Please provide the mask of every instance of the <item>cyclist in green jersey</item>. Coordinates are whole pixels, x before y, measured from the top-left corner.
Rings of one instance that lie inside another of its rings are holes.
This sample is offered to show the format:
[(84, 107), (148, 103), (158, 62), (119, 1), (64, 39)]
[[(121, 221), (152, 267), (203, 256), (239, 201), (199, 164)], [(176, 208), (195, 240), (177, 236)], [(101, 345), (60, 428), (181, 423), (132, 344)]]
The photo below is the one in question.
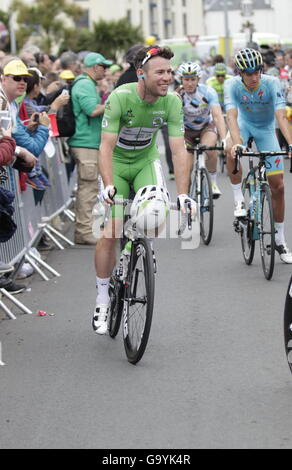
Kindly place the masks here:
[[(128, 198), (131, 184), (136, 192), (143, 186), (154, 185), (165, 188), (165, 182), (160, 163), (156, 139), (159, 129), (167, 123), (170, 143), (173, 159), (178, 196), (178, 205), (184, 210), (185, 202), (190, 201), (194, 212), (195, 204), (188, 196), (190, 167), (188, 154), (185, 148), (182, 104), (180, 98), (174, 93), (168, 92), (172, 71), (170, 63), (173, 53), (169, 48), (162, 48), (155, 46), (140, 49), (137, 54), (135, 64), (139, 83), (131, 83), (123, 85), (115, 89), (108, 98), (103, 119), (99, 166), (100, 172), (105, 188), (102, 193), (103, 200), (109, 204), (113, 204), (112, 198), (115, 193), (121, 197)], [(107, 317), (109, 310), (109, 282), (116, 260), (115, 244), (122, 225), (122, 215), (119, 208), (114, 208), (112, 212), (112, 221), (105, 227), (102, 238), (97, 242), (95, 257), (97, 292), (96, 306), (94, 312), (92, 325), (96, 333), (103, 334), (107, 332)]]
[(225, 64), (223, 63), (217, 63), (214, 68), (214, 76), (211, 77), (207, 79), (206, 84), (211, 87), (217, 92), (219, 103), (221, 107), (223, 112), (224, 112), (225, 109), (224, 104), (224, 87), (225, 81), (233, 77), (232, 76), (232, 75), (227, 74), (227, 68)]

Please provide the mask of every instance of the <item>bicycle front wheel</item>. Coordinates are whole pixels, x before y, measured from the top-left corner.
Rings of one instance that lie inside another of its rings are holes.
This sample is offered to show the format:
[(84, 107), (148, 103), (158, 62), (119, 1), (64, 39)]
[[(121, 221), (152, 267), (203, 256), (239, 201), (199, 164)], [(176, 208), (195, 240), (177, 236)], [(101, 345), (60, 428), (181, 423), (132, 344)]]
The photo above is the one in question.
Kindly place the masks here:
[(123, 302), (124, 288), (123, 283), (117, 280), (113, 274), (110, 280), (109, 292), (110, 298), (110, 307), (109, 330), (109, 335), (113, 338), (115, 338), (119, 330), (122, 316), (123, 308)]
[[(251, 265), (254, 257), (255, 245), (255, 241), (253, 238), (254, 222), (251, 218), (250, 209), (248, 211), (246, 219), (240, 222), (241, 224), (241, 233), (240, 231), (241, 239), (241, 243), (243, 256), (244, 260), (247, 265)], [(252, 196), (250, 188), (250, 179), (254, 177), (248, 175), (248, 177), (243, 181), (242, 188), (246, 208), (250, 207), (250, 200)], [(255, 186), (255, 179), (254, 184)]]
[(275, 251), (275, 236), (274, 221), (270, 189), (268, 183), (263, 183), (261, 190), (261, 208), (259, 216), (260, 216), (260, 251), (263, 271), (266, 279), (270, 280), (272, 277), (274, 269)]
[(205, 167), (200, 169), (201, 186), (201, 190), (200, 219), (200, 232), (202, 240), (205, 245), (209, 244), (211, 240), (213, 232), (214, 214), (214, 209), (212, 189), (210, 177), (208, 172)]
[(125, 350), (129, 363), (136, 364), (142, 357), (146, 348), (150, 332), (152, 320), (154, 301), (155, 284), (154, 275), (154, 264), (153, 255), (150, 243), (147, 239), (140, 239), (132, 243), (132, 250), (125, 296), (123, 320), (123, 333)]
[(284, 337), (286, 354), (288, 362), (291, 371), (292, 373), (292, 275), (289, 284), (287, 293), (286, 298), (284, 314)]

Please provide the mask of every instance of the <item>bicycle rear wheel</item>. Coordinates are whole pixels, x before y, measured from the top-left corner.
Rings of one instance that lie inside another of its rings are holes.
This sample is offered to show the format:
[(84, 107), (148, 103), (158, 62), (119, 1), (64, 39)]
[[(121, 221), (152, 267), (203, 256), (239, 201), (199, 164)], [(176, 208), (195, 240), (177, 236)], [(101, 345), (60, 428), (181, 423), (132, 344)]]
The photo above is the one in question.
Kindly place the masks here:
[(113, 275), (110, 280), (109, 292), (110, 298), (110, 307), (109, 330), (109, 334), (113, 339), (117, 335), (119, 330), (122, 316), (123, 308), (124, 285), (118, 280)]
[[(247, 265), (251, 265), (254, 257), (255, 247), (255, 240), (253, 239), (254, 221), (250, 219), (251, 214), (249, 209), (248, 209), (247, 216), (245, 220), (240, 221), (241, 230), (240, 235), (241, 233), (241, 244), (243, 256), (244, 260)], [(250, 207), (250, 198), (252, 197), (250, 187), (250, 179), (253, 176), (248, 175), (244, 180), (242, 186), (242, 190), (245, 201), (246, 208)]]
[(284, 316), (284, 333), (285, 349), (289, 367), (290, 367), (290, 371), (292, 372), (292, 276), (291, 276), (287, 292), (285, 305)]
[(205, 245), (209, 244), (211, 240), (213, 231), (214, 215), (214, 209), (212, 189), (210, 177), (208, 172), (205, 167), (200, 169), (201, 187), (201, 194), (200, 217), (200, 232), (202, 240)]
[(261, 190), (261, 211), (259, 215), (260, 217), (260, 251), (263, 271), (266, 279), (270, 280), (272, 277), (274, 269), (275, 251), (275, 236), (274, 221), (270, 189), (268, 183), (263, 183)]
[(127, 284), (125, 291), (125, 296), (123, 320), (123, 331), (125, 351), (129, 362), (135, 365), (142, 357), (146, 348), (150, 332), (152, 320), (154, 301), (155, 282), (154, 277), (154, 268), (153, 255), (150, 243), (147, 239), (140, 239), (133, 242)]

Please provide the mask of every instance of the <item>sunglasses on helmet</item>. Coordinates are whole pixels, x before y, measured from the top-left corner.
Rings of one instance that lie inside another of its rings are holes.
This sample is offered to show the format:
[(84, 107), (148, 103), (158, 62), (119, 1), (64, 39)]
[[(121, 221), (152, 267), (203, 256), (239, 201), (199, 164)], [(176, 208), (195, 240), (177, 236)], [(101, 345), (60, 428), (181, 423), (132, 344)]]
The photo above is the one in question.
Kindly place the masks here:
[(147, 53), (145, 57), (142, 62), (141, 66), (145, 65), (146, 62), (154, 56), (158, 55), (161, 49), (157, 47), (155, 48), (151, 48)]

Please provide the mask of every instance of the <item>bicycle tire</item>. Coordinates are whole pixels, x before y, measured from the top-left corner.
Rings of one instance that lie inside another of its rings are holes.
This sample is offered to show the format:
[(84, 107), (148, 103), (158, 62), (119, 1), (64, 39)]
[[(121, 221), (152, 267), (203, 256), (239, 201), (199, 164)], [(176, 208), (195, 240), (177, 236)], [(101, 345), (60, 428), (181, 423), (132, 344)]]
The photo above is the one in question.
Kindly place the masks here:
[(275, 255), (275, 236), (274, 221), (272, 203), (270, 188), (268, 183), (263, 183), (261, 189), (261, 201), (260, 222), (260, 252), (262, 264), (263, 271), (266, 279), (269, 280), (272, 278), (274, 269)]
[(123, 335), (124, 345), (128, 361), (133, 364), (135, 364), (140, 361), (145, 351), (149, 337), (151, 327), (153, 312), (155, 287), (154, 266), (152, 249), (150, 243), (147, 239), (141, 238), (133, 242), (132, 246), (131, 257), (124, 299), (123, 328)]
[(291, 276), (287, 291), (284, 312), (284, 338), (286, 355), (288, 363), (291, 372), (292, 374), (292, 276)]
[(118, 333), (120, 326), (122, 315), (123, 309), (123, 305), (124, 287), (122, 283), (113, 276), (112, 276), (110, 280), (109, 292), (110, 298), (110, 307), (109, 330), (109, 334), (111, 338), (115, 338)]
[[(241, 234), (241, 242), (242, 252), (244, 260), (247, 265), (251, 265), (254, 257), (255, 247), (255, 241), (253, 238), (254, 225), (254, 221), (250, 217), (250, 210), (248, 208), (247, 215), (246, 220), (241, 222), (242, 226)], [(249, 208), (249, 203), (251, 196), (250, 186), (249, 181), (252, 176), (249, 174), (243, 181), (242, 186), (242, 190), (245, 201), (246, 207)], [(255, 185), (255, 179), (254, 182)]]
[(200, 169), (201, 187), (201, 194), (200, 217), (200, 232), (201, 238), (204, 244), (207, 245), (209, 244), (212, 238), (213, 231), (214, 217), (214, 207), (213, 200), (212, 187), (210, 177), (208, 172), (205, 167)]
[(221, 173), (224, 174), (225, 165), (226, 163), (225, 158), (225, 154), (222, 152), (220, 152), (219, 155), (219, 161)]

